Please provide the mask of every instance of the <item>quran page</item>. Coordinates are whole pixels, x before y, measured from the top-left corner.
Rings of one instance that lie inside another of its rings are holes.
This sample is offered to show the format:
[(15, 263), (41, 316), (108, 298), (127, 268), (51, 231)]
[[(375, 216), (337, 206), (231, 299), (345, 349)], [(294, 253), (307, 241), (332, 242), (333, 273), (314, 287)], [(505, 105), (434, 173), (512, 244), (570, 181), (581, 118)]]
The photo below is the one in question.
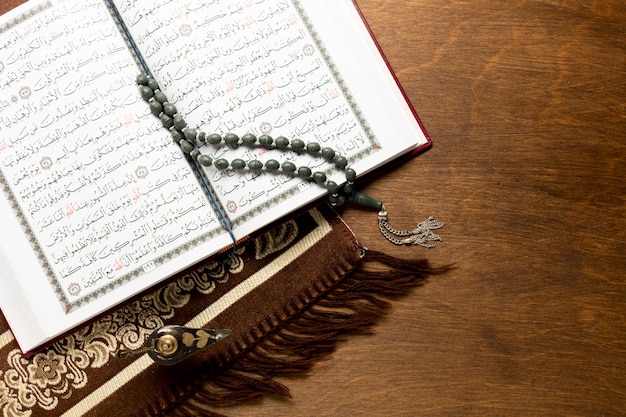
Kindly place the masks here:
[(135, 82), (139, 69), (103, 0), (30, 1), (1, 19), (0, 40), (0, 194), (0, 305), (22, 349), (27, 351), (102, 312), (229, 244), (230, 239), (224, 232), (194, 174), (169, 135), (147, 109), (137, 90)]

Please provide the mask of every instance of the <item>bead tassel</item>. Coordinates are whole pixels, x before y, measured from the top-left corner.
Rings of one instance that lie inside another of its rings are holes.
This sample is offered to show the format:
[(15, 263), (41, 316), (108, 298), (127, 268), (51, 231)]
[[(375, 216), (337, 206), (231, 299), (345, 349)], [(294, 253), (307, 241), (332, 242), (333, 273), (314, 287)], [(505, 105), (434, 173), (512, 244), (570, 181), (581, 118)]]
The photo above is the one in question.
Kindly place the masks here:
[[(348, 166), (349, 160), (329, 147), (323, 147), (317, 142), (306, 143), (300, 139), (290, 140), (282, 135), (274, 139), (267, 134), (257, 137), (249, 132), (240, 137), (232, 132), (223, 136), (217, 133), (207, 134), (188, 127), (183, 117), (178, 112), (175, 105), (169, 102), (154, 78), (142, 73), (137, 78), (142, 98), (149, 103), (151, 112), (160, 119), (162, 125), (170, 131), (173, 140), (180, 146), (181, 150), (200, 166), (207, 167), (212, 166), (219, 170), (232, 169), (236, 171), (247, 169), (254, 172), (264, 171), (274, 173), (280, 171), (287, 175), (294, 176), (324, 186), (327, 190), (329, 203), (336, 208), (348, 202), (379, 211), (378, 212), (380, 231), (389, 241), (397, 245), (420, 245), (426, 247), (434, 247), (430, 242), (442, 240), (432, 231), (443, 227), (444, 223), (436, 221), (431, 216), (412, 230), (396, 230), (387, 223), (387, 214), (381, 202), (355, 190), (354, 183), (358, 177), (356, 171)], [(259, 146), (266, 149), (290, 150), (297, 153), (306, 153), (320, 157), (344, 171), (346, 183), (342, 186), (329, 179), (325, 173), (320, 171), (313, 172), (308, 166), (297, 167), (293, 162), (287, 161), (280, 163), (274, 159), (269, 159), (265, 163), (254, 159), (247, 162), (239, 158), (229, 161), (224, 158), (214, 159), (198, 150), (197, 144), (219, 145), (223, 143), (234, 150), (241, 145), (250, 146)]]

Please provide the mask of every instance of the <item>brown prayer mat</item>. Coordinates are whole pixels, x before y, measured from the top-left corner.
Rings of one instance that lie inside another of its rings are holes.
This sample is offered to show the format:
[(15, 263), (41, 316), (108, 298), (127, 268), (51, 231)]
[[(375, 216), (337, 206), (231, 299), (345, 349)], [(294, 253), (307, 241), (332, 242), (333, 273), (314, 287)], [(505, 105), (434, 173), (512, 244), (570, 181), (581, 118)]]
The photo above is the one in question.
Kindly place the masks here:
[[(29, 358), (23, 358), (4, 320), (0, 315), (0, 415), (13, 417), (66, 416), (111, 416), (212, 415), (219, 406), (257, 398), (267, 393), (289, 396), (288, 388), (271, 378), (280, 374), (305, 373), (317, 360), (333, 351), (339, 337), (346, 332), (368, 329), (390, 305), (377, 296), (399, 294), (422, 281), (427, 274), (436, 272), (424, 260), (403, 262), (378, 253), (365, 253), (341, 219), (325, 205), (286, 222), (240, 247), (234, 260), (228, 267), (212, 260), (181, 275), (174, 280)], [(155, 329), (166, 324), (177, 324), (192, 327), (231, 329), (234, 335), (174, 366), (158, 366), (145, 354), (118, 360), (115, 355), (120, 348), (137, 349)], [(369, 265), (376, 265), (376, 270), (367, 270)]]

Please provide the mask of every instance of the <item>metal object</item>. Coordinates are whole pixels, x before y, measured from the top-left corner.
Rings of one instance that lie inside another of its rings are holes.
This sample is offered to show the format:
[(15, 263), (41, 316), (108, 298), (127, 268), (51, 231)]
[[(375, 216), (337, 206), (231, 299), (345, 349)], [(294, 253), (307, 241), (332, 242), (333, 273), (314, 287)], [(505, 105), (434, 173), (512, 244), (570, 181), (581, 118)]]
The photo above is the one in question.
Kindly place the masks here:
[(388, 215), (384, 207), (378, 214), (379, 224), (379, 228), (382, 234), (391, 242), (397, 245), (419, 245), (430, 249), (436, 245), (426, 242), (441, 241), (440, 236), (432, 232), (443, 227), (445, 223), (435, 220), (432, 216), (421, 223), (413, 230), (398, 230), (390, 226), (388, 222)]
[(121, 349), (117, 353), (117, 358), (127, 358), (136, 354), (147, 352), (150, 357), (157, 363), (163, 365), (173, 365), (178, 363), (205, 348), (222, 340), (231, 336), (231, 331), (226, 329), (215, 330), (213, 329), (199, 329), (173, 325), (169, 325), (158, 328), (148, 338), (146, 345), (138, 349), (128, 350)]

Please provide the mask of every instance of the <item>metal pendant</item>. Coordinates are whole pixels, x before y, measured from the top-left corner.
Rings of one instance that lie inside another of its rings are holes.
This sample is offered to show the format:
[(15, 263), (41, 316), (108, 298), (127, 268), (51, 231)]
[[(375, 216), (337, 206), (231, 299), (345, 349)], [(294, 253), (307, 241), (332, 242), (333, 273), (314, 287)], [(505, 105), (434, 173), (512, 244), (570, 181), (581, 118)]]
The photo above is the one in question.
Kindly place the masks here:
[(414, 230), (398, 230), (389, 225), (388, 220), (388, 215), (384, 208), (378, 213), (379, 229), (386, 239), (397, 245), (418, 245), (429, 248), (435, 247), (435, 244), (426, 242), (441, 241), (441, 237), (432, 231), (443, 227), (445, 223), (438, 221), (431, 217), (422, 222)]
[(147, 352), (150, 357), (157, 363), (163, 365), (174, 365), (191, 356), (201, 350), (226, 338), (231, 337), (231, 331), (226, 329), (217, 330), (211, 329), (199, 329), (173, 325), (167, 325), (157, 329), (149, 336), (145, 346), (137, 349), (129, 350), (120, 350), (116, 353), (118, 358), (126, 358), (141, 353)]

